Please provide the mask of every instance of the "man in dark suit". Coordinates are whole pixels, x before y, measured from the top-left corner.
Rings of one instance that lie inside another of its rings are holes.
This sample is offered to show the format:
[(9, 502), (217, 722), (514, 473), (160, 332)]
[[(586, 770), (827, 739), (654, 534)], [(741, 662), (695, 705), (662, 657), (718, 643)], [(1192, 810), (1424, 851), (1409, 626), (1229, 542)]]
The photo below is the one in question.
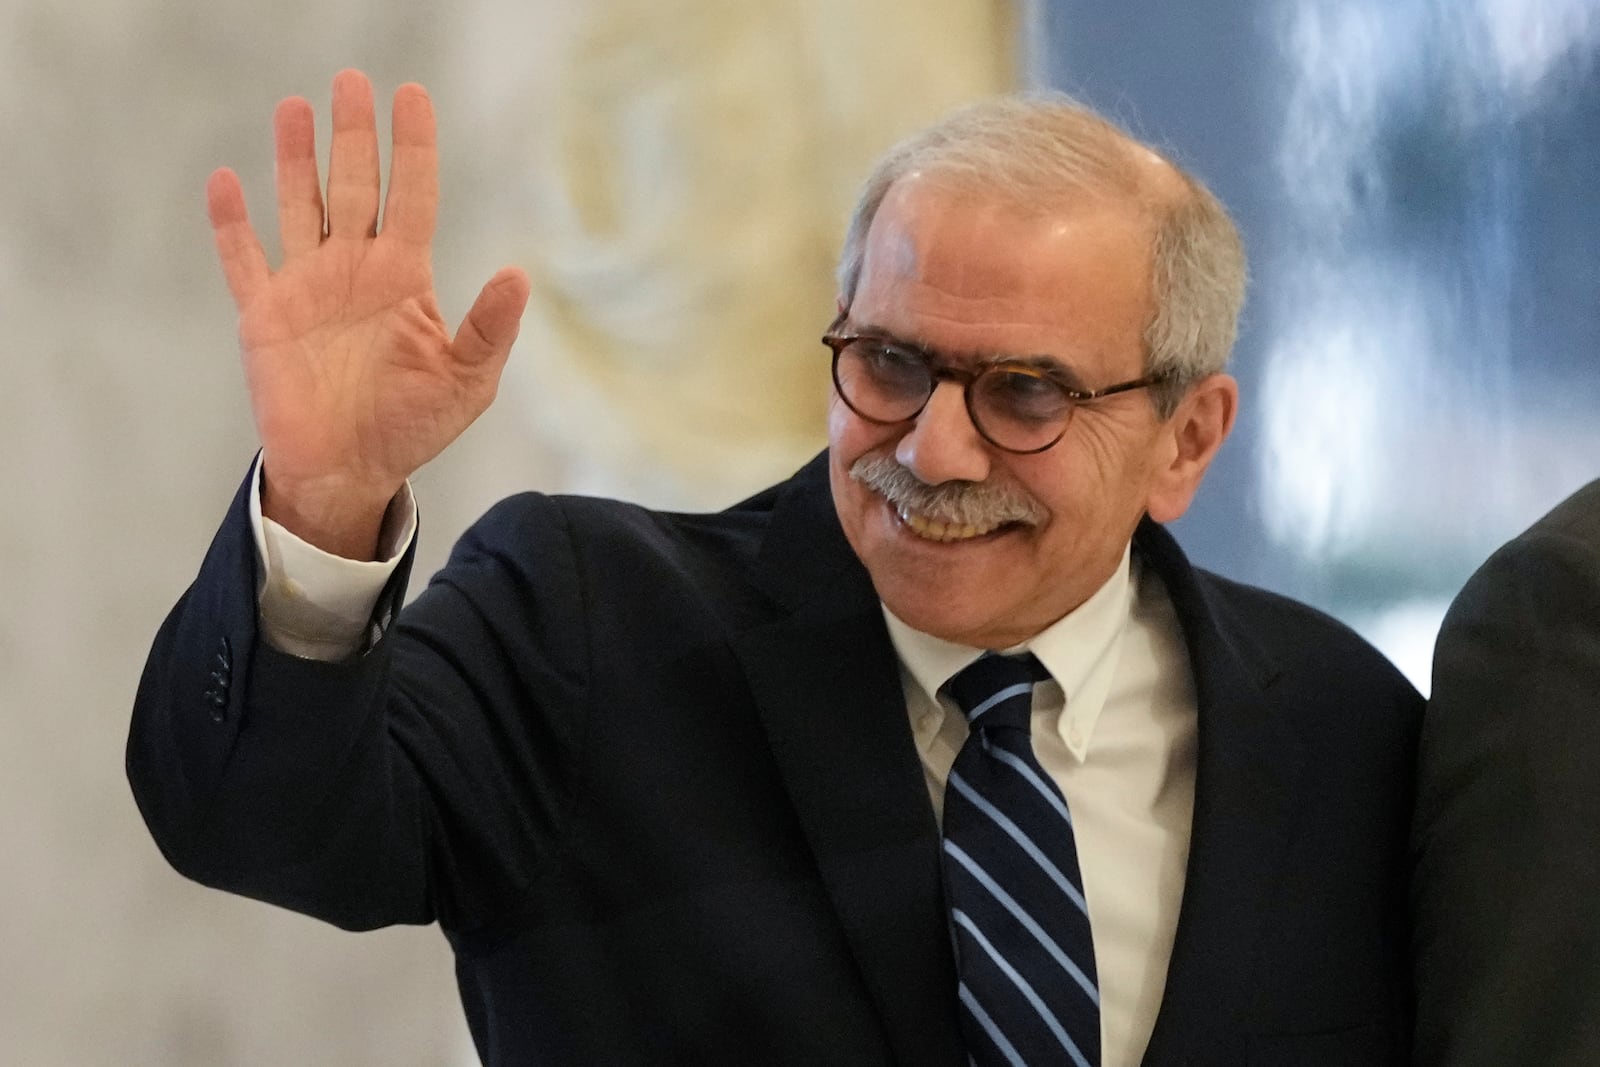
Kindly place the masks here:
[[(285, 101), (276, 120), (284, 267), (269, 271), (230, 171), (213, 176), (208, 197), (225, 273), (239, 306), (251, 397), (263, 448), (193, 586), (162, 627), (139, 691), (127, 758), (134, 791), (158, 844), (184, 874), (354, 928), (437, 920), (455, 948), (463, 1000), (481, 1056), (491, 1064), (1404, 1063), (1410, 1042), (1406, 846), (1420, 698), (1364, 641), (1308, 607), (1195, 570), (1160, 524), (1181, 515), (1232, 424), (1238, 388), (1223, 371), (1243, 295), (1244, 259), (1228, 216), (1197, 181), (1082, 108), (1059, 100), (984, 103), (895, 148), (867, 183), (841, 257), (828, 450), (790, 479), (718, 515), (661, 514), (609, 501), (522, 495), (499, 504), (463, 537), (445, 570), (401, 612), (415, 518), (405, 480), (487, 406), (529, 289), (520, 271), (495, 276), (452, 341), (440, 324), (426, 269), (435, 198), (432, 117), (419, 87), (396, 93), (394, 168), (381, 233), (370, 86), (352, 71), (335, 80), (332, 173), (322, 202), (306, 102)], [(974, 680), (995, 672), (1025, 681), (976, 692)]]
[(1582, 489), (1493, 555), (1465, 586), (1447, 614), (1434, 654), (1434, 689), (1424, 722), (1414, 843), (1418, 1062), (1456, 1067), (1513, 1063), (1579, 1067), (1600, 1063), (1600, 742), (1600, 480)]

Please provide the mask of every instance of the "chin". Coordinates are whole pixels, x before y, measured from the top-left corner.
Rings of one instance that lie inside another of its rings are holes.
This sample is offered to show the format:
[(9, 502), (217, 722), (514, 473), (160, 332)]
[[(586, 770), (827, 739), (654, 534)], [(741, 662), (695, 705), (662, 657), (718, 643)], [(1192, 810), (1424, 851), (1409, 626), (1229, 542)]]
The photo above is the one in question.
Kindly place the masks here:
[(977, 600), (951, 595), (948, 589), (942, 591), (944, 595), (930, 596), (926, 588), (906, 588), (891, 582), (875, 583), (880, 597), (888, 610), (904, 623), (919, 631), (944, 640), (975, 648), (1003, 648), (1015, 643), (996, 633), (991, 620), (973, 611), (971, 606)]

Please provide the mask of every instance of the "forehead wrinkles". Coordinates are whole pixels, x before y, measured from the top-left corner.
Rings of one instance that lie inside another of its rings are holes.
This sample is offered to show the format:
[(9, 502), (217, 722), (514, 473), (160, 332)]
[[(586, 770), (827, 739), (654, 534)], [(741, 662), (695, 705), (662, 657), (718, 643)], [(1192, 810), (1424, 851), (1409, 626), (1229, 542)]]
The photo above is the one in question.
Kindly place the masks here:
[(909, 290), (920, 298), (919, 311), (937, 318), (989, 313), (1002, 322), (1014, 312), (1028, 319), (1041, 308), (1056, 307), (1061, 314), (1090, 313), (1109, 304), (1144, 304), (1148, 299), (1154, 235), (1149, 219), (1134, 203), (1091, 196), (1052, 208), (1010, 203), (915, 175), (893, 185), (875, 217), (865, 247), (862, 281), (870, 290), (888, 286)]
[(1153, 315), (1152, 238), (1147, 219), (1128, 203), (1092, 196), (1066, 204), (1019, 206), (990, 194), (954, 189), (925, 175), (915, 175), (892, 186), (871, 223), (859, 284), (851, 295), (850, 317), (855, 326), (922, 347), (957, 365), (998, 357), (1047, 356), (1072, 369), (1086, 382), (1108, 382), (1137, 376), (1145, 362), (1144, 334)]
[[(983, 304), (1001, 301), (1026, 289), (1029, 272), (1020, 268), (1025, 258), (1047, 252), (1069, 229), (1064, 220), (918, 183), (895, 187), (876, 218), (866, 251), (868, 269), (886, 280), (930, 286), (954, 302)], [(975, 249), (999, 250), (1007, 254), (973, 254)]]
[(873, 238), (867, 246), (867, 258), (870, 267), (885, 271), (893, 277), (916, 279), (920, 273), (921, 258), (914, 229), (897, 225), (890, 219), (880, 228), (875, 220)]

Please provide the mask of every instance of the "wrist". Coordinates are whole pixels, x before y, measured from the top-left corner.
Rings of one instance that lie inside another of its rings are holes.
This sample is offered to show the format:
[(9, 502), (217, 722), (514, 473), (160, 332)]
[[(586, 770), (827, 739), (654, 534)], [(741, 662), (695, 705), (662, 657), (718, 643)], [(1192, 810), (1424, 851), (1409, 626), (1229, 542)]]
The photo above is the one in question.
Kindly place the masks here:
[(374, 484), (333, 476), (314, 479), (292, 479), (275, 476), (268, 457), (263, 456), (261, 487), (261, 513), (297, 537), (323, 551), (349, 560), (371, 561), (377, 558), (378, 544), (386, 515), (400, 488)]

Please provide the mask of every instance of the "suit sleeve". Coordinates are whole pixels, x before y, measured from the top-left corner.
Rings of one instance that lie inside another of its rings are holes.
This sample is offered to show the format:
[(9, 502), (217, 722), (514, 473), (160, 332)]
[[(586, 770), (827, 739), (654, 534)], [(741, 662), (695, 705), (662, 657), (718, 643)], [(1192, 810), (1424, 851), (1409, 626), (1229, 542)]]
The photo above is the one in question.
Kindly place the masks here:
[(435, 921), (460, 930), (489, 921), (514, 903), (562, 832), (587, 688), (588, 667), (580, 581), (561, 511), (545, 498), (519, 497), (492, 510), (458, 543), (449, 563), (412, 605), (400, 611), (411, 564), (409, 552), (377, 601), (373, 622), (395, 619), (368, 651), (337, 662), (316, 662), (277, 651), (259, 634), (255, 600), (257, 562), (245, 486), (235, 500), (195, 580), (160, 628), (139, 685), (125, 759), (134, 796), (158, 846), (178, 871), (202, 883), (275, 903), (351, 929)]
[(1600, 771), (1600, 540), (1542, 524), (1497, 553), (1469, 582), (1445, 619), (1436, 649), (1433, 694), (1424, 722), (1415, 828), (1413, 897), (1417, 1002), (1417, 1064), (1457, 1067), (1513, 1063), (1559, 1067), (1600, 1064)]

